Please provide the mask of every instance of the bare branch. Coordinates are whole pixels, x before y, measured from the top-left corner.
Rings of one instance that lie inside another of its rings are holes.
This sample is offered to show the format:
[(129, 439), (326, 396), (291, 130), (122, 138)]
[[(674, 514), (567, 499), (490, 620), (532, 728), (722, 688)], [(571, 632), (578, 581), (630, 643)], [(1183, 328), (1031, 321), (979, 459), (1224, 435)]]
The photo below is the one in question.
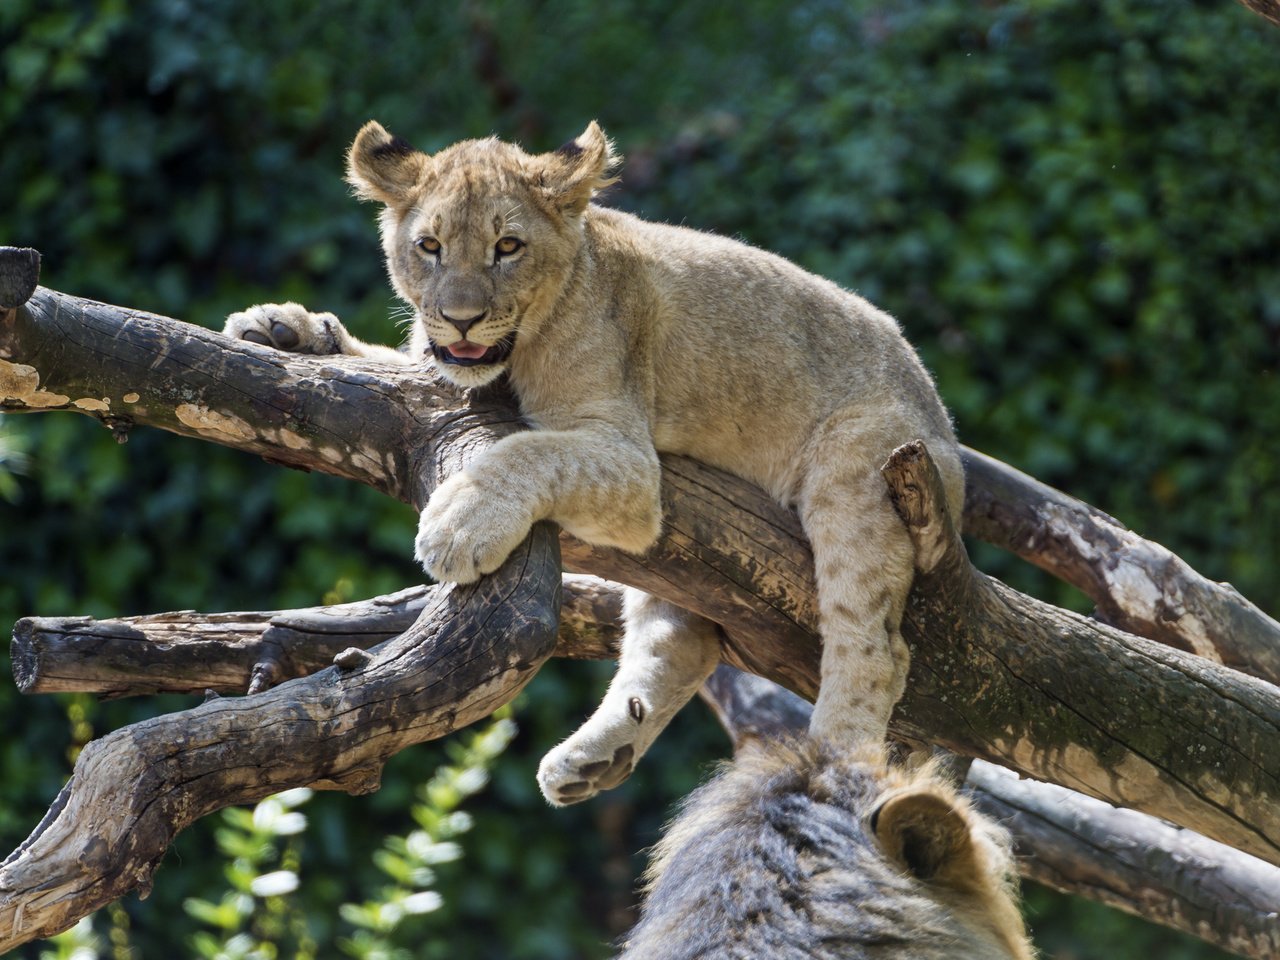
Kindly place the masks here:
[(441, 736), (486, 716), (520, 691), (554, 649), (559, 595), (557, 544), (553, 530), (542, 524), (503, 567), (479, 585), (440, 589), (408, 632), (344, 668), (336, 666), (251, 697), (213, 699), (195, 708), (126, 727), (89, 744), (80, 755), (71, 779), (33, 834), (0, 867), (0, 952), (66, 928), (81, 917), (139, 887), (148, 891), (153, 873), (176, 834), (199, 817), (231, 804), (251, 802), (296, 785), (363, 793), (376, 791), (384, 761), (405, 747)]
[[(338, 654), (352, 648), (367, 650), (404, 632), (437, 599), (441, 586), (419, 586), (366, 601), (286, 611), (200, 614), (186, 611), (102, 620), (87, 617), (23, 619), (16, 624), (10, 652), (17, 686), (24, 693), (84, 692), (110, 698), (161, 693), (255, 693), (290, 679), (307, 676), (331, 665)], [(556, 656), (581, 659), (616, 658), (620, 633), (621, 588), (589, 576), (564, 575)], [(255, 689), (252, 683), (270, 668), (270, 681)]]
[[(910, 739), (929, 740), (1173, 820), (1270, 859), (1280, 859), (1280, 707), (1274, 687), (1036, 602), (972, 570), (947, 519), (933, 511), (928, 459), (919, 451), (897, 460), (889, 472), (925, 559), (904, 627), (916, 659), (909, 692), (895, 718), (895, 731)], [(71, 409), (110, 421), (151, 424), (364, 482), (419, 505), (439, 477), (519, 423), (512, 407), (496, 394), (460, 397), (418, 373), (381, 367), (373, 362), (293, 357), (234, 342), (210, 332), (41, 290), (28, 306), (0, 314), (0, 407), (10, 410)], [(117, 896), (145, 875), (164, 833), (135, 828), (151, 845), (140, 855), (114, 832), (92, 842), (92, 802), (125, 804), (120, 785), (139, 796), (163, 796), (170, 830), (220, 806), (286, 786), (315, 781), (358, 789), (389, 751), (453, 728), (456, 710), (472, 717), (477, 702), (494, 707), (536, 668), (537, 657), (505, 646), (524, 642), (484, 632), (484, 624), (524, 614), (537, 623), (560, 579), (549, 550), (534, 550), (527, 573), (542, 594), (447, 593), (464, 605), (445, 619), (492, 642), (493, 672), (466, 673), (432, 643), (432, 663), (441, 667), (453, 706), (421, 703), (426, 674), (386, 695), (385, 703), (410, 704), (425, 720), (391, 732), (377, 723), (349, 725), (366, 703), (328, 670), (262, 694), (124, 729), (90, 750), (69, 791), (0, 875), (0, 906), (26, 930), (50, 930), (49, 897), (34, 897), (42, 860), (65, 848), (50, 890), (85, 890), (81, 906), (110, 889)], [(818, 664), (811, 562), (794, 516), (739, 480), (679, 457), (663, 458), (667, 535), (648, 556), (637, 558), (564, 541), (565, 555), (578, 568), (639, 586), (717, 621), (726, 630), (726, 659), (812, 696)], [(422, 638), (436, 629), (420, 621), (407, 636), (386, 645), (356, 671), (416, 671)], [(94, 764), (127, 741), (134, 752), (159, 729), (167, 751), (123, 779)], [(244, 730), (277, 729), (295, 745), (258, 755)], [(315, 729), (343, 731), (346, 754), (336, 757), (308, 739)], [(213, 756), (236, 775), (185, 778)], [(264, 658), (263, 684), (284, 667), (279, 656)], [(203, 709), (231, 726), (204, 727)], [(67, 901), (59, 901), (62, 922), (76, 919)]]
[(1239, 0), (1245, 7), (1274, 24), (1280, 27), (1280, 3), (1275, 0)]
[(1240, 956), (1269, 960), (1280, 957), (1280, 868), (1139, 812), (1116, 808), (1055, 785), (1020, 780), (1010, 770), (976, 761), (966, 783), (981, 809), (1010, 829), (1016, 840), (1022, 876), (1066, 893), (1083, 896), (1159, 924), (1186, 932)]
[(1136, 535), (1113, 518), (1002, 463), (972, 450), (965, 452), (966, 485), (965, 532), (1007, 549), (1081, 590), (1097, 604), (1100, 619), (1123, 630), (1191, 652), (1277, 684), (1280, 680), (1280, 626), (1231, 587), (1206, 579), (1166, 548)]
[(935, 470), (921, 444), (910, 444), (895, 453), (884, 471), (917, 548), (917, 578), (903, 626), (915, 658), (908, 690), (898, 711), (900, 732), (964, 755), (987, 759), (1041, 780), (1056, 782), (1105, 801), (1158, 816), (1275, 863), (1280, 859), (1280, 689), (1245, 675), (1125, 633), (1027, 597), (971, 568), (956, 532), (930, 506), (945, 503)]

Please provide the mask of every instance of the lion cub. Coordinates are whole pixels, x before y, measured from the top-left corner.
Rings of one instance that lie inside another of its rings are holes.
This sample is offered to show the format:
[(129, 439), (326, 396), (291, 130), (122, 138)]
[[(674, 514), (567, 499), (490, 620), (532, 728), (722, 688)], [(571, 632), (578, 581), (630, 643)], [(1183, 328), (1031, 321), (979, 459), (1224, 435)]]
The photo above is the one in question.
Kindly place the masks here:
[[(465, 141), (428, 156), (371, 122), (360, 131), (348, 154), (348, 178), (359, 197), (380, 202), (382, 242), (393, 287), (415, 313), (408, 354), (356, 341), (331, 314), (313, 314), (294, 304), (257, 306), (228, 318), (225, 333), (283, 349), (427, 362), (465, 388), (507, 375), (532, 430), (505, 438), (437, 489), (421, 514), (415, 554), (437, 581), (469, 582), (497, 568), (538, 520), (551, 519), (583, 541), (640, 553), (654, 542), (661, 528), (658, 451), (685, 454), (753, 482), (799, 513), (815, 559), (823, 647), (820, 690), (810, 729), (817, 736), (848, 744), (883, 741), (891, 710), (903, 690), (910, 655), (898, 629), (913, 575), (912, 547), (878, 470), (895, 446), (924, 439), (942, 474), (954, 516), (962, 507), (963, 471), (950, 422), (928, 375), (892, 318), (859, 297), (770, 253), (721, 237), (644, 220), (590, 203), (618, 160), (597, 124), (554, 152), (534, 155), (495, 139)], [(544, 759), (538, 781), (553, 804), (577, 801), (620, 783), (678, 708), (692, 696), (719, 659), (715, 625), (656, 598), (632, 591), (625, 606), (627, 631), (616, 676), (596, 714)]]

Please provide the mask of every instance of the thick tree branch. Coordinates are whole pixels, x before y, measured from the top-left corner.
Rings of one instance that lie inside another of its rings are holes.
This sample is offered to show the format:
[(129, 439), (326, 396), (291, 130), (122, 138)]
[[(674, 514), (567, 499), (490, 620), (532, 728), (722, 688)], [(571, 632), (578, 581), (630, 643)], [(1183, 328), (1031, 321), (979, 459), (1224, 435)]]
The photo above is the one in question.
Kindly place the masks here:
[[(1063, 891), (1083, 896), (1197, 936), (1224, 949), (1261, 960), (1280, 957), (1280, 928), (1274, 912), (1280, 901), (1280, 869), (1189, 832), (1171, 827), (1145, 815), (1118, 809), (1053, 785), (1021, 780), (999, 767), (977, 760), (970, 771), (968, 785), (979, 805), (1015, 833), (1022, 876)], [(238, 692), (254, 676), (264, 648), (279, 647), (283, 679), (325, 668), (335, 653), (353, 646), (368, 647), (407, 627), (441, 587), (418, 587), (372, 601), (270, 614), (165, 614), (114, 621), (52, 620), (34, 635), (42, 657), (85, 670), (83, 674), (43, 676), (41, 691), (146, 692), (216, 688)], [(806, 701), (767, 680), (722, 665), (702, 691), (737, 747), (750, 740), (804, 730), (812, 708)], [(587, 576), (565, 575), (559, 639), (554, 656), (600, 659), (616, 656), (622, 588)]]
[[(256, 693), (290, 679), (308, 676), (331, 665), (338, 654), (351, 649), (367, 650), (408, 630), (445, 587), (421, 586), (365, 601), (287, 611), (198, 614), (187, 611), (102, 620), (85, 617), (23, 619), (15, 625), (10, 655), (18, 688), (25, 694), (69, 692), (91, 693), (108, 698), (165, 693)], [(556, 657), (605, 660), (617, 656), (621, 601), (620, 588), (588, 576), (564, 575)]]
[[(991, 760), (1041, 780), (1055, 782), (1106, 801), (1162, 817), (1277, 864), (1280, 857), (1280, 690), (1254, 678), (1110, 628), (1023, 595), (971, 568), (954, 527), (945, 520), (945, 504), (936, 472), (919, 443), (898, 450), (884, 473), (917, 548), (917, 576), (903, 628), (915, 656), (910, 684), (899, 710), (899, 730), (965, 755)], [(983, 701), (980, 718), (971, 710), (974, 696)]]
[(499, 571), (479, 585), (441, 589), (406, 634), (363, 655), (344, 658), (344, 663), (247, 698), (216, 698), (195, 708), (126, 727), (89, 744), (80, 755), (71, 778), (42, 824), (0, 867), (0, 952), (66, 928), (85, 914), (137, 888), (148, 891), (152, 874), (177, 833), (200, 817), (230, 804), (249, 803), (286, 788), (306, 785), (363, 794), (377, 789), (384, 761), (407, 746), (441, 736), (485, 716), (517, 694), (555, 647), (559, 584), (555, 532), (542, 525)]
[[(408, 631), (369, 654), (340, 655), (340, 665), (244, 699), (216, 699), (199, 707), (125, 728), (90, 744), (80, 755), (71, 779), (33, 834), (0, 865), (0, 951), (68, 927), (86, 913), (150, 882), (151, 874), (176, 834), (195, 819), (229, 804), (250, 802), (290, 786), (308, 785), (359, 792), (375, 789), (385, 760), (408, 745), (432, 739), (487, 715), (518, 692), (555, 648), (561, 565), (554, 530), (540, 524), (501, 569), (478, 585), (438, 590)], [(497, 395), (459, 398), (418, 379), (389, 380), (375, 363), (345, 370), (314, 358), (297, 366), (287, 355), (244, 347), (202, 329), (38, 289), (25, 306), (0, 311), (0, 410), (70, 409), (96, 416), (118, 431), (137, 421), (255, 452), (292, 466), (318, 469), (359, 480), (420, 505), (439, 479), (518, 424), (508, 401)]]
[(1238, 955), (1265, 960), (1280, 959), (1280, 868), (1144, 814), (1114, 807), (1052, 784), (1021, 780), (1005, 768), (975, 761), (966, 784), (980, 808), (1009, 828), (1015, 837), (1022, 876), (1060, 891), (1083, 896), (1154, 922), (1183, 931)]
[[(909, 517), (924, 559), (904, 629), (916, 655), (910, 691), (894, 721), (899, 734), (1003, 762), (1024, 773), (1161, 815), (1273, 860), (1280, 859), (1277, 786), (1280, 709), (1274, 687), (1038, 603), (972, 571), (946, 518), (931, 512), (927, 459), (907, 456), (890, 471)], [(426, 378), (364, 361), (289, 357), (159, 318), (95, 305), (41, 290), (29, 307), (0, 313), (0, 403), (4, 409), (73, 409), (113, 424), (145, 423), (230, 445), (294, 465), (344, 475), (420, 505), (436, 479), (519, 423), (510, 406), (493, 396), (459, 398)], [(726, 658), (811, 696), (816, 687), (817, 655), (810, 561), (794, 517), (748, 485), (688, 460), (665, 458), (667, 534), (648, 557), (634, 558), (565, 541), (565, 555), (581, 569), (638, 585), (718, 621), (727, 633)], [(113, 734), (156, 768), (188, 768), (212, 751), (226, 763), (253, 771), (264, 792), (307, 780), (360, 785), (368, 750), (395, 749), (452, 727), (456, 721), (414, 726), (410, 738), (388, 736), (379, 726), (349, 727), (346, 700), (318, 696), (310, 685), (329, 671), (247, 699), (256, 726), (289, 732), (300, 713), (316, 726), (342, 728), (356, 762), (301, 744), (256, 760), (241, 761), (235, 726), (197, 744), (179, 733), (201, 723), (200, 709)], [(158, 775), (133, 781), (122, 798), (119, 783), (93, 785), (88, 759), (68, 794), (0, 873), (0, 910), (17, 911), (30, 932), (41, 857), (62, 847), (38, 846), (76, 798), (79, 827), (92, 833), (85, 798), (102, 789), (102, 803), (174, 803), (198, 814), (249, 798), (241, 781), (229, 785), (212, 776), (168, 782)], [(523, 682), (535, 656), (496, 652), (502, 682), (481, 678), (471, 693), (448, 683), (459, 704), (497, 704)], [(155, 856), (108, 843), (83, 869), (112, 873), (116, 897), (147, 872)], [(460, 636), (504, 616), (498, 594), (471, 594), (448, 618)], [(554, 559), (543, 549), (530, 560), (537, 589), (520, 601), (536, 611), (548, 603)], [(378, 650), (374, 662), (414, 663), (403, 637)], [(423, 691), (404, 687), (395, 692), (396, 703), (410, 702)], [(84, 877), (63, 887), (99, 890)], [(442, 668), (451, 660), (442, 652), (431, 663)], [(424, 672), (407, 684), (431, 682)], [(90, 760), (108, 747), (85, 751)]]
[(1280, 3), (1275, 0), (1239, 0), (1245, 7), (1274, 24), (1280, 27)]
[(1136, 535), (1113, 518), (1014, 469), (972, 450), (964, 456), (967, 479), (964, 532), (1007, 549), (1081, 590), (1097, 604), (1099, 618), (1116, 627), (1219, 662), (1275, 683), (1280, 683), (1280, 626), (1231, 587), (1206, 579), (1166, 548)]
[[(689, 461), (666, 459), (669, 534), (652, 554), (642, 559), (570, 545), (568, 559), (610, 578), (635, 583), (722, 622), (729, 636), (728, 659), (811, 694), (817, 683), (810, 563), (793, 516), (745, 484)], [(956, 663), (951, 646), (941, 637), (941, 668), (933, 673), (955, 691), (943, 695), (975, 716), (958, 716), (938, 699), (939, 693), (922, 687), (902, 712), (904, 732), (924, 738), (934, 729), (948, 731), (954, 748), (1003, 758), (1030, 775), (1087, 785), (1109, 800), (1167, 807), (1166, 815), (1190, 817), (1198, 827), (1237, 843), (1236, 815), (1187, 797), (1171, 801), (1150, 777), (1164, 763), (1175, 791), (1194, 791), (1183, 784), (1202, 782), (1201, 770), (1177, 756), (1171, 740), (1163, 745), (1167, 758), (1152, 762), (1135, 757), (1105, 733), (1110, 724), (1121, 730), (1143, 729), (1147, 689), (1165, 690), (1161, 677), (1188, 687), (1207, 700), (1177, 714), (1187, 737), (1204, 739), (1205, 731), (1186, 730), (1187, 718), (1210, 715), (1222, 705), (1218, 695), (1186, 679), (1198, 669), (1193, 664), (1163, 663), (1128, 699), (1134, 712), (1119, 719), (1109, 704), (1095, 719), (1015, 675), (1000, 686), (1013, 724), (1001, 724), (984, 701), (982, 711), (971, 708), (978, 691), (991, 688), (985, 671)], [(1079, 648), (1063, 649), (1060, 637), (1049, 640), (1038, 655), (1061, 659), (1095, 648), (1096, 626), (1078, 620), (1066, 620)], [(1070, 751), (1043, 751), (1031, 734), (1054, 733), (1092, 738), (1087, 749), (1078, 739)], [(1025, 660), (1026, 650), (996, 651), (985, 655), (1033, 672), (1038, 668)], [(1111, 700), (1125, 699), (1124, 685), (1135, 673), (1118, 674)], [(371, 402), (383, 403), (396, 392), (394, 386), (369, 392)], [(1263, 710), (1243, 713), (1265, 728), (1274, 720)], [(1061, 618), (1061, 611), (1042, 605), (1029, 615)], [(395, 402), (431, 403), (403, 389)], [(302, 391), (321, 382), (298, 378), (287, 389)], [(1067, 732), (1061, 716), (1077, 718), (1080, 730)], [(1143, 771), (1135, 784), (1115, 771)], [(924, 676), (930, 662), (917, 654), (918, 676)], [(1125, 656), (1146, 664), (1148, 653), (1126, 651)], [(1052, 671), (1079, 677), (1079, 664), (1064, 671), (1061, 664)], [(326, 468), (345, 461), (341, 455), (322, 461)], [(1011, 637), (1020, 632), (1007, 623), (999, 631)], [(278, 354), (265, 353), (275, 375)], [(233, 438), (238, 443), (261, 443), (260, 434), (253, 439)], [(1266, 691), (1248, 690), (1247, 697), (1270, 696)], [(989, 739), (995, 731), (1003, 731), (997, 746)], [(1031, 715), (1039, 714), (1038, 728), (1030, 726)], [(383, 480), (378, 485), (395, 488), (396, 482)], [(202, 334), (215, 344), (221, 337)], [(916, 642), (937, 642), (924, 635)], [(956, 734), (967, 730), (966, 743)], [(1015, 619), (1029, 614), (1013, 610)]]

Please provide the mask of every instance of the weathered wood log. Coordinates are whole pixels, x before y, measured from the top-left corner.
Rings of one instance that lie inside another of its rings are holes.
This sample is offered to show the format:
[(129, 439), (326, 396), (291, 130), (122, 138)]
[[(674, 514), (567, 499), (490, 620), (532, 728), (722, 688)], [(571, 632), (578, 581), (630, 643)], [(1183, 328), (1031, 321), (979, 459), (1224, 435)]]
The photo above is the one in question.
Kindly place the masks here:
[[(1280, 869), (1214, 842), (1131, 811), (1123, 811), (1054, 785), (1022, 780), (1002, 768), (976, 760), (966, 784), (981, 807), (1012, 830), (1018, 845), (1018, 865), (1024, 878), (1091, 899), (1196, 936), (1239, 955), (1264, 960), (1280, 957)], [(269, 614), (164, 614), (109, 622), (72, 617), (60, 636), (54, 619), (46, 626), (55, 661), (84, 667), (83, 675), (42, 675), (44, 690), (134, 693), (215, 688), (239, 692), (259, 671), (262, 648), (279, 647), (280, 681), (324, 669), (339, 650), (370, 647), (407, 628), (441, 588), (418, 587), (372, 601)], [(812, 708), (806, 701), (773, 683), (724, 665), (708, 681), (702, 693), (738, 749), (748, 741), (805, 729)], [(596, 578), (565, 575), (560, 630), (554, 656), (599, 659), (616, 657), (622, 588)], [(71, 655), (63, 655), (63, 642), (70, 644)]]
[(1097, 605), (1097, 616), (1111, 625), (1227, 665), (1276, 684), (1280, 682), (1280, 625), (1228, 585), (1207, 580), (1165, 547), (1138, 536), (1108, 515), (976, 451), (966, 451), (965, 466), (967, 479), (964, 532), (1003, 547), (1081, 590)]
[[(919, 739), (942, 739), (957, 753), (986, 756), (1040, 779), (1066, 783), (1118, 804), (1149, 810), (1268, 858), (1277, 855), (1275, 817), (1266, 800), (1275, 794), (1275, 690), (1166, 652), (975, 577), (960, 552), (947, 580), (932, 579), (941, 596), (968, 603), (962, 618), (949, 607), (906, 625), (917, 655), (913, 689), (897, 715), (897, 732)], [(432, 381), (375, 365), (290, 356), (233, 343), (217, 334), (131, 313), (120, 330), (120, 311), (42, 290), (0, 330), (0, 344), (51, 323), (60, 352), (41, 352), (43, 388), (54, 382), (66, 397), (80, 392), (68, 384), (95, 375), (101, 388), (113, 369), (135, 370), (145, 359), (155, 398), (131, 415), (168, 429), (193, 430), (171, 412), (196, 396), (219, 424), (224, 420), (263, 424), (244, 431), (215, 430), (208, 439), (359, 479), (393, 493), (405, 493), (418, 482), (398, 474), (424, 464), (429, 481), (452, 468), (421, 456), (391, 456), (370, 445), (370, 423), (400, 449), (422, 449), (406, 437), (406, 419), (428, 425), (430, 435), (461, 435), (474, 445), (517, 425), (516, 412), (461, 404)], [(567, 561), (616, 581), (631, 582), (722, 623), (727, 635), (726, 659), (810, 696), (817, 686), (817, 647), (810, 562), (794, 516), (745, 483), (694, 462), (664, 457), (667, 534), (649, 556), (639, 558), (567, 543)], [(74, 338), (63, 334), (76, 310), (92, 317)], [(342, 419), (334, 399), (356, 401), (360, 415)], [(1225, 732), (1203, 730), (1196, 718), (1217, 715)], [(1069, 697), (1045, 690), (1046, 677), (1060, 677)], [(101, 364), (101, 351), (118, 358), (123, 351), (134, 360)], [(972, 632), (939, 630), (968, 618)], [(486, 434), (460, 427), (480, 416)], [(1224, 697), (1252, 707), (1224, 711)], [(1167, 719), (1160, 711), (1169, 697), (1176, 702)], [(274, 398), (263, 416), (259, 397)], [(1212, 799), (1229, 783), (1225, 803)], [(1048, 625), (1028, 644), (1029, 630)]]
[[(917, 658), (911, 691), (895, 719), (897, 732), (912, 738), (938, 740), (968, 753), (1000, 757), (1024, 773), (1077, 785), (1096, 795), (1162, 814), (1264, 856), (1276, 857), (1277, 692), (1265, 684), (1070, 616), (981, 578), (946, 537), (923, 537), (920, 556), (933, 558), (920, 575), (906, 629)], [(438, 476), (450, 472), (467, 452), (520, 425), (513, 409), (490, 396), (458, 398), (425, 377), (363, 361), (294, 357), (227, 340), (207, 331), (40, 290), (27, 307), (0, 313), (0, 409), (69, 409), (95, 416), (112, 426), (146, 423), (251, 451), (282, 462), (351, 477), (419, 505)], [(728, 635), (726, 657), (811, 695), (816, 685), (817, 652), (808, 557), (793, 516), (747, 485), (690, 461), (665, 459), (668, 534), (652, 555), (639, 559), (569, 544), (568, 554), (597, 573), (632, 582), (719, 621)], [(187, 806), (208, 810), (244, 797), (216, 799), (188, 796)], [(1223, 731), (1205, 731), (1199, 719), (1216, 711), (1224, 717)], [(916, 534), (949, 526), (916, 512)]]
[(1159, 924), (1186, 932), (1232, 953), (1260, 960), (1280, 959), (1280, 868), (1195, 834), (1134, 811), (1117, 808), (1055, 785), (1022, 780), (1002, 767), (975, 761), (966, 785), (980, 808), (1012, 831), (1023, 877), (1060, 891), (1082, 896)]
[[(369, 653), (338, 654), (339, 665), (243, 699), (216, 698), (199, 707), (118, 730), (84, 748), (70, 780), (32, 835), (0, 865), (0, 951), (57, 931), (135, 888), (148, 889), (153, 871), (176, 834), (195, 819), (231, 804), (251, 802), (284, 788), (307, 785), (359, 793), (376, 789), (382, 764), (397, 751), (484, 717), (517, 693), (554, 649), (560, 603), (560, 560), (555, 529), (541, 523), (498, 572), (477, 585), (439, 589), (407, 632)], [(508, 398), (493, 393), (465, 398), (414, 380), (392, 381), (371, 372), (288, 363), (289, 356), (264, 350), (227, 354), (231, 341), (196, 327), (37, 289), (27, 305), (0, 313), (0, 410), (69, 409), (95, 416), (117, 431), (139, 421), (262, 454), (292, 466), (319, 469), (365, 482), (421, 506), (439, 479), (518, 424)], [(40, 345), (34, 352), (23, 340), (34, 332)], [(39, 367), (20, 362), (39, 353)]]
[[(435, 738), (482, 718), (513, 697), (530, 680), (555, 646), (559, 585), (555, 530), (542, 524), (501, 569), (478, 585), (442, 589), (405, 635), (313, 675), (243, 698), (214, 698), (197, 707), (126, 727), (90, 743), (82, 751), (69, 781), (40, 825), (0, 866), (0, 954), (24, 942), (63, 930), (81, 917), (137, 888), (146, 895), (153, 873), (177, 833), (200, 817), (230, 804), (251, 803), (280, 790), (302, 785), (364, 794), (376, 790), (385, 760), (407, 746)], [(473, 615), (477, 606), (487, 611), (481, 620)]]
[[(971, 764), (964, 787), (978, 807), (1009, 829), (1015, 840), (1020, 875), (1060, 891), (1085, 897), (1192, 935), (1241, 956), (1263, 960), (1280, 959), (1280, 868), (1137, 812), (1119, 809), (1052, 784), (1020, 779), (1007, 769), (979, 760)], [(722, 664), (700, 691), (728, 733), (736, 751), (757, 739), (784, 736), (806, 730), (811, 708), (807, 702), (773, 683)]]
[[(1027, 597), (972, 568), (947, 514), (940, 483), (922, 445), (912, 444), (897, 452), (884, 473), (916, 547), (917, 575), (903, 627), (914, 656), (911, 680), (900, 709), (899, 731), (966, 756), (979, 757), (1110, 802), (1159, 816), (1276, 864), (1280, 859), (1280, 690), (1246, 675), (1108, 627)], [(970, 699), (982, 697), (982, 720), (974, 727)], [(976, 667), (983, 680), (977, 689), (959, 676)], [(928, 726), (912, 729), (921, 715), (929, 718)], [(1182, 762), (1185, 754), (1195, 754), (1189, 767)]]
[[(408, 630), (444, 587), (420, 586), (364, 601), (286, 611), (199, 614), (187, 611), (98, 620), (89, 617), (25, 618), (15, 625), (10, 652), (17, 688), (25, 694), (79, 692), (109, 698), (166, 693), (257, 693), (290, 679), (307, 676), (331, 665), (336, 655), (350, 649), (367, 650)], [(606, 659), (616, 657), (620, 632), (621, 589), (588, 576), (564, 575), (556, 657)]]
[[(484, 425), (496, 436), (518, 427), (518, 416), (499, 392), (465, 401), (444, 382), (371, 361), (293, 356), (222, 337), (200, 327), (40, 290), (23, 311), (7, 311), (0, 335), (0, 410), (14, 412), (65, 409), (95, 417), (118, 432), (141, 423), (255, 452), (274, 462), (351, 477), (408, 502), (422, 502), (422, 491), (401, 487), (418, 466), (429, 465), (432, 483), (458, 463), (430, 455), (434, 448), (466, 451), (468, 431)], [(1011, 550), (1082, 588), (1120, 628), (1202, 654), (1280, 683), (1280, 626), (1231, 590), (1201, 578), (1170, 552), (1127, 531), (1104, 514), (973, 451), (965, 451), (968, 482), (964, 530)], [(759, 591), (706, 600), (711, 617), (721, 623), (748, 608), (757, 627), (798, 640), (797, 625), (814, 623), (809, 557), (793, 550), (802, 539), (798, 522), (749, 485), (685, 459), (667, 457), (667, 502), (699, 500), (707, 489), (716, 505), (729, 499), (749, 514), (747, 523), (691, 508), (672, 518), (661, 551), (637, 563), (572, 541), (564, 544), (566, 563), (591, 571), (605, 564), (629, 575), (610, 577), (655, 588), (658, 582), (713, 561), (721, 577)], [(736, 548), (719, 556), (698, 549), (697, 542), (708, 524)], [(424, 422), (443, 435), (425, 449), (405, 451)], [(24, 348), (40, 350), (41, 369), (12, 361)], [(8, 248), (19, 266), (31, 262), (26, 252)], [(190, 403), (191, 390), (198, 388), (210, 403)], [(747, 570), (736, 567), (737, 556), (746, 558)], [(132, 389), (141, 374), (146, 390)]]

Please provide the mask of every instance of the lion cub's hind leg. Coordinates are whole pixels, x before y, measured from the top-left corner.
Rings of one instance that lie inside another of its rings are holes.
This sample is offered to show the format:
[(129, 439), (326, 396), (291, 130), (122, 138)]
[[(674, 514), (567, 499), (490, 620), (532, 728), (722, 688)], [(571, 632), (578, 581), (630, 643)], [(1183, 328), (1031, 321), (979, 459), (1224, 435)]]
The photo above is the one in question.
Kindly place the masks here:
[(537, 777), (545, 798), (554, 805), (562, 805), (582, 801), (627, 779), (636, 763), (681, 707), (691, 699), (719, 661), (719, 638), (715, 624), (642, 592), (628, 588), (624, 602), (625, 631), (617, 671), (598, 709), (574, 734), (544, 757)]
[(893, 447), (878, 436), (868, 436), (852, 425), (826, 430), (817, 448), (819, 460), (810, 467), (801, 496), (800, 515), (814, 553), (822, 642), (820, 689), (809, 729), (814, 736), (850, 746), (857, 742), (884, 742), (891, 711), (903, 692), (909, 666), (909, 652), (900, 632), (901, 619), (914, 574), (914, 551), (904, 525), (894, 509), (879, 469), (882, 449)]

